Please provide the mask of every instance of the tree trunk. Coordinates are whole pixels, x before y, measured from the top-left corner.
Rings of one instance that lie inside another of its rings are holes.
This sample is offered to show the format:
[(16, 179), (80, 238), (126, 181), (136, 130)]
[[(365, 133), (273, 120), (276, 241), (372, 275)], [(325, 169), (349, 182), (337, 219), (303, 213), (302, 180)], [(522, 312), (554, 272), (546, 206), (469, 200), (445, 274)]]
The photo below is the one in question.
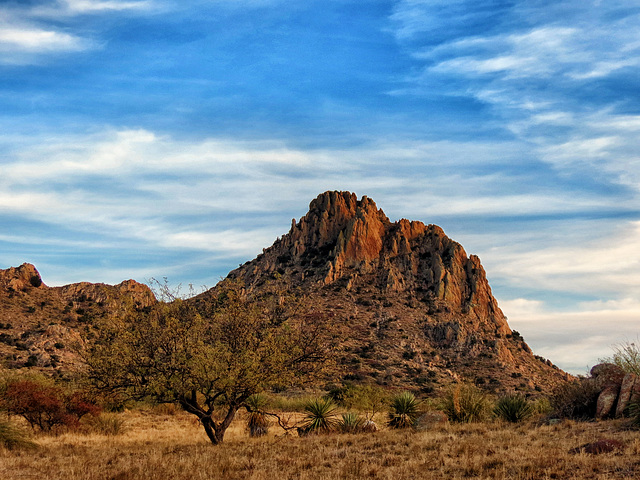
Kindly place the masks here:
[(234, 406), (230, 406), (223, 421), (218, 423), (214, 422), (210, 415), (200, 418), (201, 422), (209, 439), (213, 445), (217, 445), (223, 442), (224, 436), (225, 433), (234, 418), (238, 408)]

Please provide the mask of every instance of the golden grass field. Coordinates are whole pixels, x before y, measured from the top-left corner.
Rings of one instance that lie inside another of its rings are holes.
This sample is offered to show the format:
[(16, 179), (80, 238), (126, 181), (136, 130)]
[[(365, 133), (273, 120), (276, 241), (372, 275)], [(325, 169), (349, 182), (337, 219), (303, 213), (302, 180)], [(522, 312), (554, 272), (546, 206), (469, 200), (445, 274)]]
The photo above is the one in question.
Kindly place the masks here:
[[(11, 451), (0, 449), (0, 479), (62, 479), (66, 480), (129, 479), (165, 480), (170, 479), (341, 479), (364, 478), (397, 479), (459, 479), (463, 478), (520, 479), (599, 479), (640, 478), (640, 432), (626, 429), (620, 421), (584, 422), (565, 421), (556, 425), (542, 425), (533, 421), (516, 425), (497, 422), (441, 425), (423, 432), (383, 430), (367, 434), (335, 434), (301, 437), (285, 435), (275, 426), (267, 437), (255, 439), (247, 436), (242, 418), (237, 419), (227, 433), (224, 445), (212, 446), (193, 417), (181, 412), (159, 413), (153, 410), (137, 410), (119, 414), (126, 424), (123, 432), (113, 437), (91, 433), (71, 433), (35, 436), (39, 449)], [(611, 438), (623, 442), (624, 448), (616, 452), (594, 455), (584, 453), (570, 454), (570, 449), (601, 438)]]

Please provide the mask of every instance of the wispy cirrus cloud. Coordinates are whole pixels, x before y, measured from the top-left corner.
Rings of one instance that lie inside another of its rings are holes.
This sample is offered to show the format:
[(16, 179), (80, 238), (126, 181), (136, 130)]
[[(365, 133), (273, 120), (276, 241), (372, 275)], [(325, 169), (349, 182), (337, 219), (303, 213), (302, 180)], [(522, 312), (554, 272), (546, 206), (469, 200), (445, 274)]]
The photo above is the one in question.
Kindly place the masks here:
[(635, 341), (638, 337), (637, 325), (640, 318), (640, 303), (636, 297), (628, 297), (613, 301), (581, 303), (575, 309), (565, 310), (549, 308), (543, 302), (521, 298), (500, 302), (502, 310), (508, 315), (511, 327), (523, 333), (528, 343), (536, 353), (550, 359), (568, 372), (579, 375), (586, 375), (589, 371), (600, 359), (610, 356), (613, 352), (612, 347), (626, 341)]
[(3, 28), (0, 24), (0, 64), (21, 65), (34, 63), (40, 56), (54, 54), (78, 52), (92, 48), (93, 43), (87, 39), (77, 36), (53, 30), (42, 29), (35, 27), (19, 27), (15, 28), (7, 27)]
[[(636, 152), (640, 146), (639, 116), (630, 114), (627, 104), (633, 101), (632, 94), (640, 85), (640, 12), (619, 2), (562, 2), (562, 6), (545, 2), (519, 2), (497, 9), (477, 9), (467, 1), (448, 2), (415, 0), (398, 2), (392, 21), (396, 23), (396, 36), (423, 65), (420, 73), (408, 78), (406, 94), (427, 96), (434, 91), (478, 100), (490, 107), (501, 123), (541, 160), (565, 172), (585, 171), (594, 176), (607, 175), (614, 181), (640, 190), (639, 160)], [(432, 30), (433, 16), (440, 18), (436, 25), (441, 29), (450, 28), (452, 34), (435, 43), (423, 35)], [(469, 14), (485, 20), (474, 27), (469, 25)]]
[(60, 25), (79, 15), (97, 15), (111, 12), (144, 11), (150, 10), (157, 5), (151, 0), (128, 1), (110, 0), (59, 0), (55, 2), (40, 2), (22, 4), (18, 3), (0, 6), (0, 64), (23, 65), (38, 63), (50, 55), (79, 52), (98, 48), (101, 42), (99, 39), (90, 37), (76, 24)]

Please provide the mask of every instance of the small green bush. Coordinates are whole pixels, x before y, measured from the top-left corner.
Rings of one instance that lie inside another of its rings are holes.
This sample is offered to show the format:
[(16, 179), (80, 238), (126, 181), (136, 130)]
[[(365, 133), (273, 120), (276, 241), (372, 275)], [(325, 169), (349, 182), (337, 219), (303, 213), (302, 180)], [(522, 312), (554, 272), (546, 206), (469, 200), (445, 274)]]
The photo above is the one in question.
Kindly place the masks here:
[(466, 423), (477, 422), (487, 419), (491, 411), (491, 402), (487, 394), (482, 390), (474, 385), (460, 384), (452, 388), (448, 394), (444, 397), (442, 404), (442, 409), (447, 415), (451, 421)]
[(532, 404), (522, 395), (514, 394), (516, 395), (507, 395), (500, 398), (494, 408), (494, 412), (495, 416), (502, 420), (514, 423), (520, 422), (533, 415), (534, 411)]
[(349, 412), (342, 414), (342, 418), (337, 425), (340, 432), (345, 433), (359, 433), (363, 431), (365, 424), (365, 419), (357, 413)]
[(389, 413), (389, 418), (388, 425), (393, 428), (405, 428), (412, 427), (419, 414), (419, 402), (411, 392), (403, 392), (393, 397), (391, 404), (391, 409)]
[(304, 433), (325, 433), (334, 431), (337, 425), (336, 416), (336, 412), (337, 408), (330, 398), (322, 398), (313, 400), (307, 403), (304, 408), (306, 413), (303, 424), (301, 428)]

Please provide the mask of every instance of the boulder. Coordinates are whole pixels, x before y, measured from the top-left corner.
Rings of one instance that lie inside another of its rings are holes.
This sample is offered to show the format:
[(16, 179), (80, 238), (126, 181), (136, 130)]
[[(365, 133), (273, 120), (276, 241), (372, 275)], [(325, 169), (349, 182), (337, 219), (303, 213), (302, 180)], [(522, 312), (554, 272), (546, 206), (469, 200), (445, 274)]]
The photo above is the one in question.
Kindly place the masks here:
[(626, 408), (628, 407), (635, 385), (637, 381), (637, 376), (631, 373), (627, 373), (624, 377), (621, 385), (615, 414), (616, 417), (622, 417)]
[(617, 400), (620, 389), (618, 385), (613, 384), (609, 384), (601, 391), (597, 399), (596, 416), (597, 419), (601, 419), (607, 417), (612, 413)]

